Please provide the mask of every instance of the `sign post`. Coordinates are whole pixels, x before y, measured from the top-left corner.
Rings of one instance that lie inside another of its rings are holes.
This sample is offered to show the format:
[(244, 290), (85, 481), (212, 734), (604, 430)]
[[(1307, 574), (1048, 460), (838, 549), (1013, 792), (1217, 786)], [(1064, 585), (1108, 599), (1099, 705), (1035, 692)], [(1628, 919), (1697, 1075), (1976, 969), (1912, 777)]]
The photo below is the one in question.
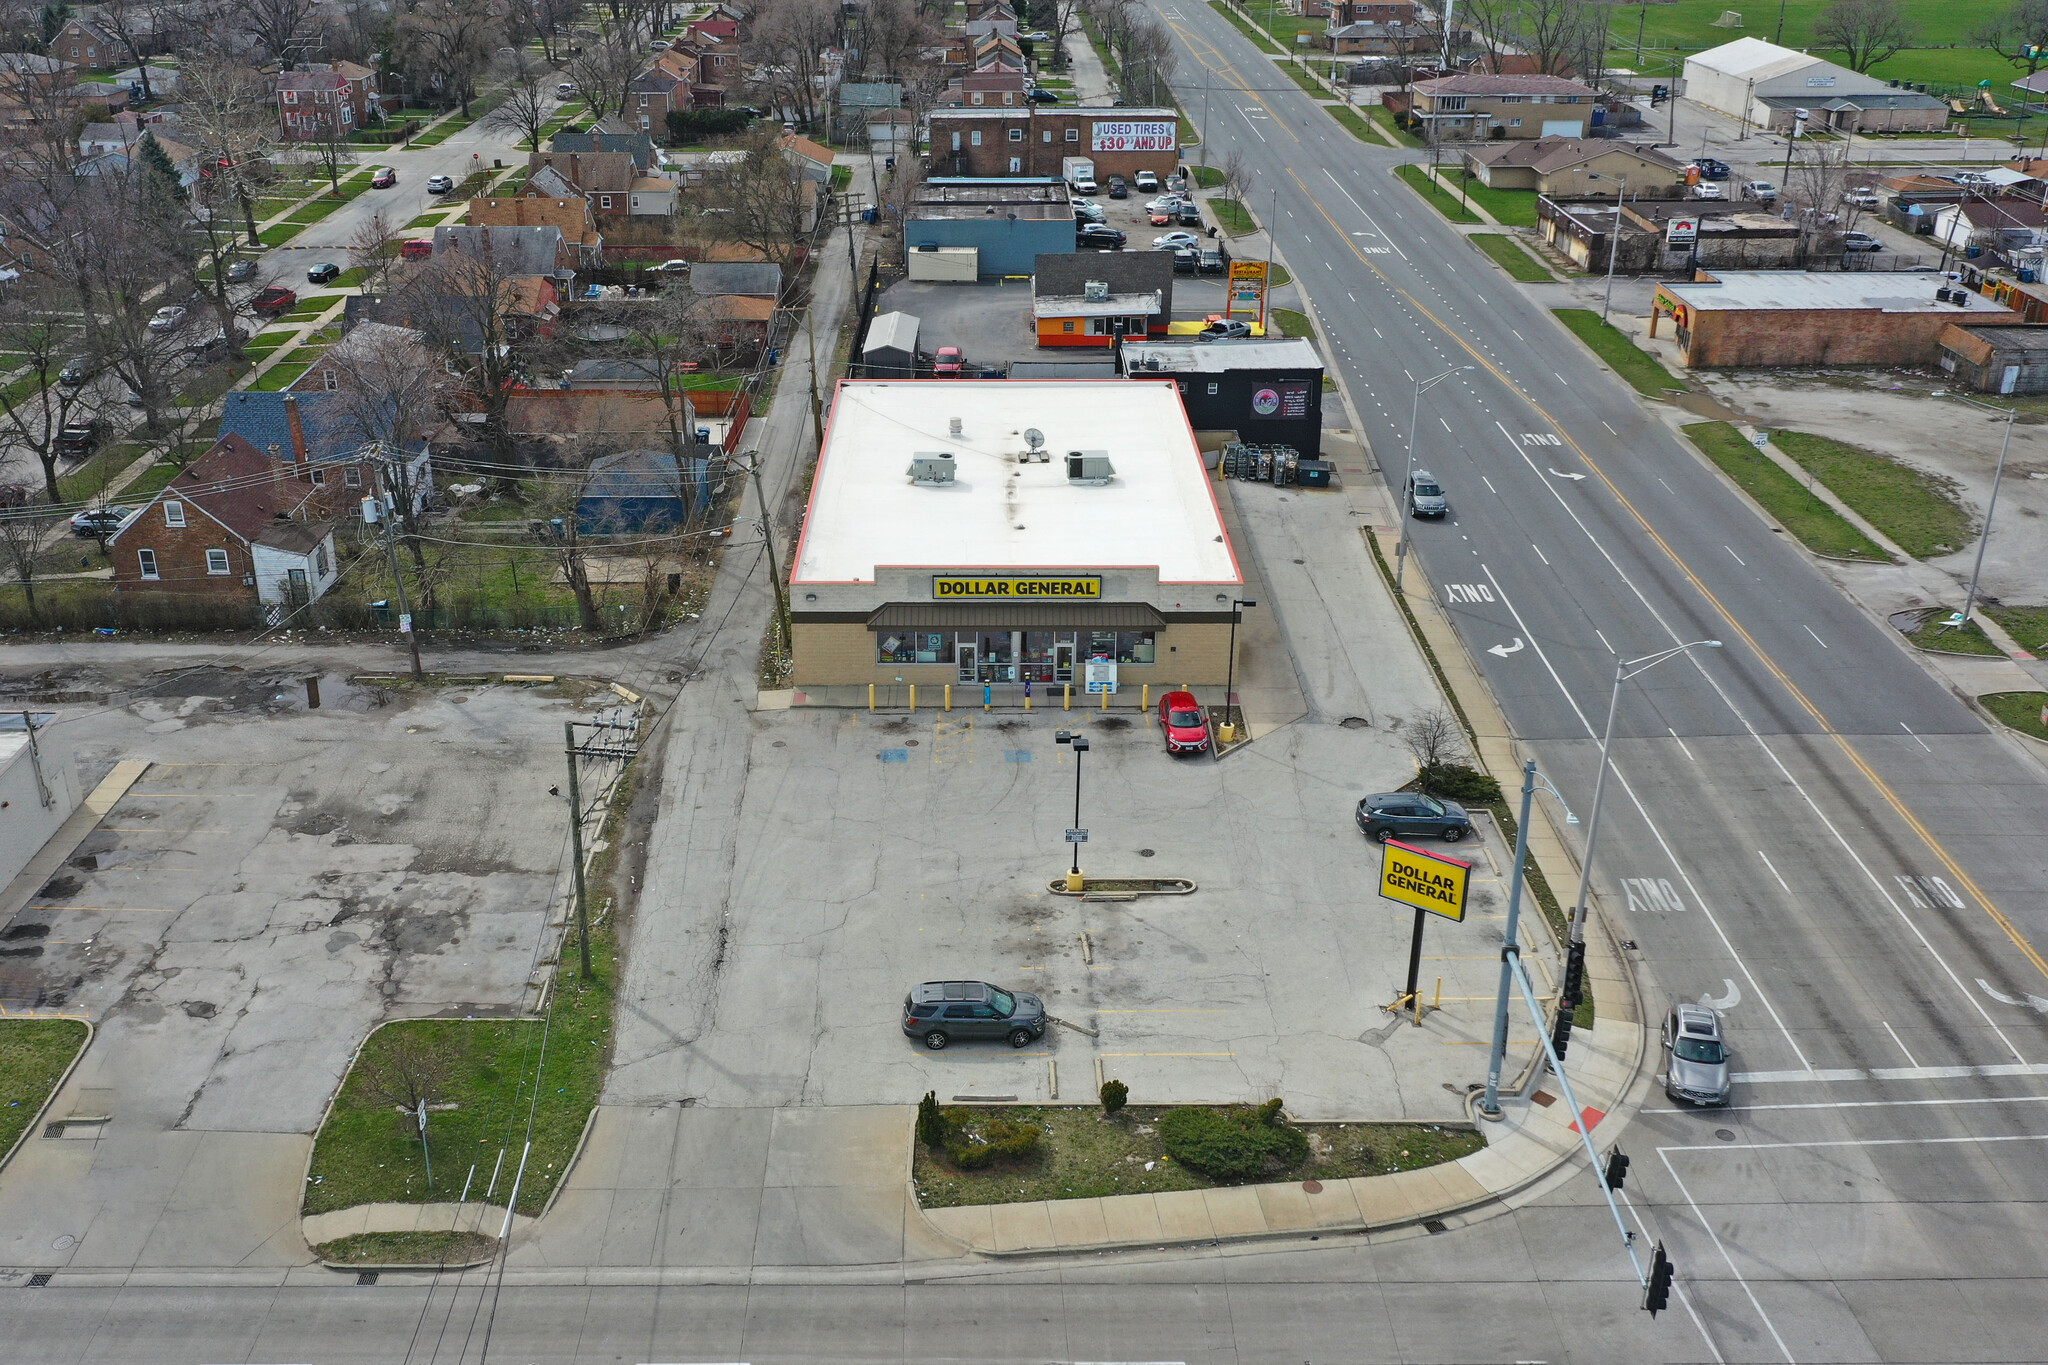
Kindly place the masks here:
[[(1419, 974), (1425, 915), (1434, 914), (1461, 923), (1464, 917), (1471, 864), (1388, 839), (1383, 845), (1383, 860), (1378, 892), (1382, 898), (1413, 906), (1415, 912), (1405, 990), (1387, 1009), (1394, 1013), (1418, 1001)], [(1419, 1005), (1415, 1013), (1420, 1023)]]

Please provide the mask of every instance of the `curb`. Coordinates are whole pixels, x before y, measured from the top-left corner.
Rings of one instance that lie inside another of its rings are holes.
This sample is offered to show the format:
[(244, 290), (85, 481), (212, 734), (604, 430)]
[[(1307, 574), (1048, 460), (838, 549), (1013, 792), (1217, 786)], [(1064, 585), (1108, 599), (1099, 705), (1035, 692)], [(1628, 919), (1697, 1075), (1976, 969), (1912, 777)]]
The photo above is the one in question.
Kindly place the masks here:
[(374, 1264), (340, 1263), (316, 1259), (315, 1265), (342, 1273), (426, 1273), (461, 1272), (493, 1264), (496, 1256), (487, 1259), (442, 1265), (421, 1263), (382, 1263)]
[(49, 1112), (80, 1064), (96, 1037), (96, 1029), (92, 1021), (74, 1016), (7, 1016), (11, 1018), (56, 1018), (75, 1019), (86, 1026), (86, 1037), (29, 1124), (24, 1128), (10, 1148), (0, 1156), (0, 1172), (4, 1172), (11, 1161), (44, 1124)]

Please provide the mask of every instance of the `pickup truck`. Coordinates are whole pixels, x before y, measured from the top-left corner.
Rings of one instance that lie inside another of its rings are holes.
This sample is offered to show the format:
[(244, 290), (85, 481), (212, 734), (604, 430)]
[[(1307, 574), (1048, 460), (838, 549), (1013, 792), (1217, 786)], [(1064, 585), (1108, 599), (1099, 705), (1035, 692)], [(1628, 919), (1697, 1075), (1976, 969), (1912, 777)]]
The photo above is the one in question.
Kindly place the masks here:
[(298, 303), (298, 296), (294, 290), (281, 286), (269, 286), (262, 290), (251, 299), (249, 306), (252, 312), (262, 315), (276, 315), (288, 312)]

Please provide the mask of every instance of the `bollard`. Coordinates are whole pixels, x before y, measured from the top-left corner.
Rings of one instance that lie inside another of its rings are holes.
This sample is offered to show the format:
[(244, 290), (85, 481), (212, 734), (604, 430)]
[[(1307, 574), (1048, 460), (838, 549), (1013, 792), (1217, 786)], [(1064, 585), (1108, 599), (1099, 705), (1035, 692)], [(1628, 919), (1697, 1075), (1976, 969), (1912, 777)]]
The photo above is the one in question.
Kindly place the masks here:
[(986, 712), (992, 709), (992, 684), (985, 682), (983, 703), (984, 711)]
[(912, 683), (908, 685), (908, 692), (909, 710), (914, 713), (917, 708), (916, 693), (916, 684)]
[(1085, 875), (1079, 871), (1070, 871), (1066, 876), (1066, 886), (1068, 891), (1078, 893), (1085, 889)]
[(1435, 995), (1432, 1007), (1435, 1010), (1440, 1010), (1441, 1006), (1441, 992), (1442, 980), (1439, 976), (1436, 981)]
[[(1064, 684), (1063, 710), (1071, 711), (1071, 682)], [(2044, 708), (2044, 714), (2048, 714), (2048, 708)], [(2048, 725), (2048, 720), (2043, 722)]]
[(944, 685), (944, 710), (949, 713), (952, 708), (952, 694), (953, 686), (950, 682)]
[(1101, 699), (1100, 709), (1106, 712), (1108, 708), (1110, 692), (1105, 688), (1105, 690), (1099, 694)]
[(868, 708), (871, 712), (875, 710), (876, 690), (876, 686), (872, 681), (869, 685), (869, 691)]
[(307, 696), (307, 709), (320, 709), (321, 701), (319, 684), (320, 680), (319, 675), (310, 675), (303, 678)]
[(1141, 685), (1141, 696), (1140, 711), (1149, 713), (1149, 683)]

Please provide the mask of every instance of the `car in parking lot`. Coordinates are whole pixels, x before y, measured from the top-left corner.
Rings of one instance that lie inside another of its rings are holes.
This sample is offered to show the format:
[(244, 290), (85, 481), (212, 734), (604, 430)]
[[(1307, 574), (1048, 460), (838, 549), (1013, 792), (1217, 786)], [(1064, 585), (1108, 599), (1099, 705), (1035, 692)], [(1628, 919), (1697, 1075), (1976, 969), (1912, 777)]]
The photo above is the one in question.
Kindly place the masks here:
[(558, 99), (565, 99), (575, 96), (576, 88), (572, 82), (563, 81), (558, 83), (555, 89), (555, 93)]
[(1150, 170), (1139, 170), (1135, 176), (1135, 182), (1138, 189), (1142, 192), (1156, 192), (1159, 188), (1160, 184), (1158, 176)]
[(1434, 835), (1455, 843), (1472, 831), (1471, 817), (1461, 805), (1415, 792), (1393, 792), (1368, 795), (1357, 802), (1355, 821), (1362, 832), (1378, 841)]
[(1184, 231), (1176, 231), (1154, 239), (1152, 245), (1154, 249), (1169, 250), (1177, 250), (1183, 248), (1200, 248), (1200, 239), (1192, 233)]
[(1127, 238), (1123, 231), (1098, 223), (1081, 223), (1076, 226), (1076, 247), (1094, 247), (1111, 250), (1119, 249), (1125, 245)]
[(1884, 250), (1884, 243), (1872, 235), (1858, 231), (1845, 232), (1843, 239), (1843, 250), (1849, 252), (1872, 252)]
[(1074, 199), (1071, 204), (1077, 223), (1102, 223), (1106, 219), (1102, 207), (1087, 199)]
[(1166, 209), (1149, 210), (1148, 217), (1149, 224), (1156, 227), (1170, 226), (1174, 221), (1175, 215), (1174, 211)]
[(1703, 179), (1713, 181), (1724, 181), (1730, 178), (1731, 174), (1730, 168), (1724, 163), (1714, 158), (1700, 157), (1694, 163), (1698, 168)]
[(372, 188), (389, 188), (395, 186), (397, 182), (397, 177), (395, 169), (390, 167), (381, 167), (374, 170), (370, 183)]
[(1856, 208), (1867, 210), (1875, 210), (1881, 207), (1881, 200), (1875, 189), (1866, 186), (1846, 190), (1842, 197), (1844, 203)]
[(314, 265), (307, 270), (307, 280), (314, 284), (325, 284), (337, 279), (342, 272), (337, 264), (329, 262)]
[(1446, 517), (1448, 512), (1448, 500), (1440, 482), (1427, 470), (1415, 469), (1407, 477), (1408, 506), (1412, 515), (1424, 517)]
[(1159, 703), (1159, 721), (1169, 754), (1206, 752), (1210, 745), (1208, 717), (1192, 694), (1182, 689), (1165, 693)]
[(136, 507), (108, 505), (102, 507), (86, 509), (74, 515), (69, 521), (73, 535), (82, 538), (100, 538), (112, 535), (137, 511)]
[(1126, 199), (1129, 194), (1129, 188), (1124, 178), (1120, 175), (1110, 175), (1106, 181), (1107, 197), (1115, 199)]
[(1725, 198), (1724, 188), (1720, 183), (1711, 181), (1702, 181), (1692, 187), (1692, 196), (1699, 200), (1712, 200), (1719, 201)]
[(251, 300), (249, 305), (252, 311), (259, 314), (279, 314), (290, 311), (298, 301), (296, 292), (286, 287), (273, 285), (259, 291)]
[(1200, 252), (1192, 248), (1182, 248), (1174, 251), (1174, 267), (1177, 274), (1193, 275), (1198, 273)]
[(1163, 211), (1172, 212), (1177, 211), (1186, 201), (1183, 195), (1175, 193), (1159, 195), (1145, 204), (1147, 210), (1152, 212)]
[(1227, 268), (1222, 252), (1213, 250), (1199, 251), (1198, 272), (1202, 274), (1223, 274)]
[(1761, 180), (1745, 181), (1741, 188), (1741, 197), (1746, 200), (1751, 200), (1767, 205), (1774, 203), (1777, 197), (1777, 189), (1773, 183)]
[(453, 191), (455, 187), (455, 182), (452, 176), (444, 175), (431, 176), (427, 182), (427, 189), (430, 194), (439, 195), (444, 195)]
[(959, 377), (963, 371), (963, 357), (959, 347), (947, 345), (938, 348), (934, 356), (934, 375), (944, 377)]
[(981, 981), (934, 981), (914, 986), (904, 1000), (903, 1033), (920, 1039), (929, 1050), (942, 1050), (955, 1040), (1004, 1039), (1014, 1048), (1023, 1048), (1042, 1036), (1049, 1021), (1042, 1001), (1035, 995), (1009, 991)]
[(225, 281), (231, 283), (243, 282), (253, 277), (256, 270), (256, 262), (243, 259), (233, 261), (226, 266), (223, 275)]
[(1197, 334), (1198, 340), (1245, 339), (1252, 336), (1252, 326), (1242, 320), (1211, 318)]
[(1706, 1005), (1681, 1003), (1668, 1008), (1661, 1031), (1661, 1042), (1666, 1054), (1665, 1094), (1675, 1100), (1701, 1105), (1724, 1105), (1729, 1102), (1732, 1086), (1730, 1059), (1717, 1012)]
[(158, 309), (148, 323), (149, 330), (156, 332), (168, 332), (182, 325), (188, 315), (188, 311), (184, 306), (168, 305)]

